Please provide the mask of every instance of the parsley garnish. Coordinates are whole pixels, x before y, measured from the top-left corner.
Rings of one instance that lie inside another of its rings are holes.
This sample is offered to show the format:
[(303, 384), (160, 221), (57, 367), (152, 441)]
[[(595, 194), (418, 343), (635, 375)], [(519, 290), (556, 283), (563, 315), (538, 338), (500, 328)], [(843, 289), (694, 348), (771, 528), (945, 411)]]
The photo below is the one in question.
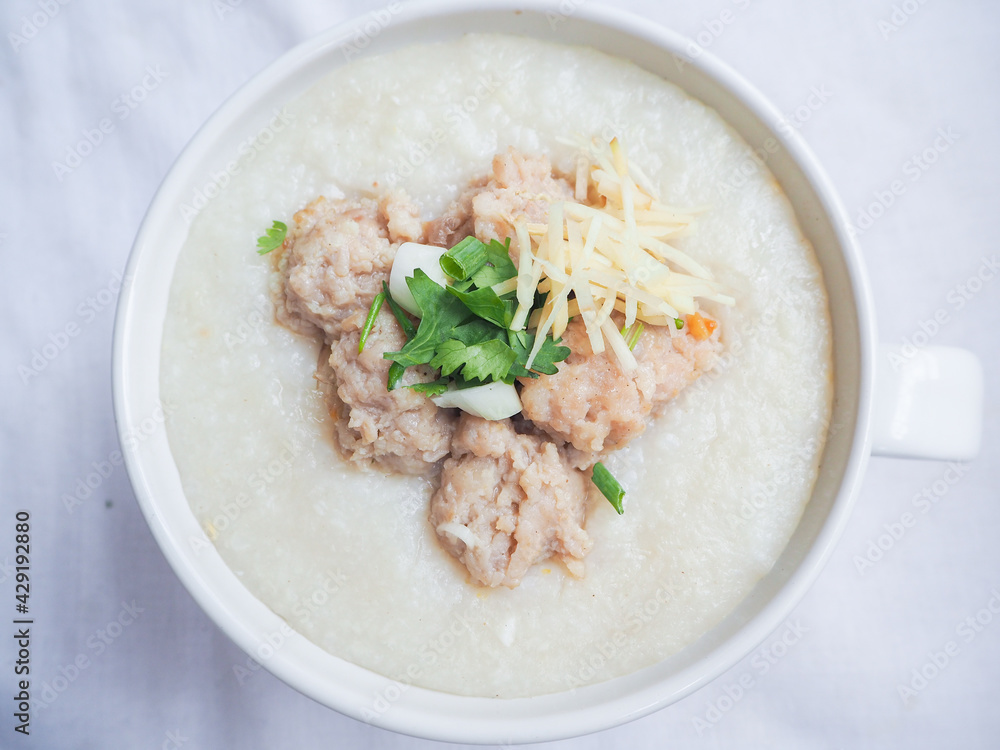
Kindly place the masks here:
[(550, 337), (546, 338), (532, 365), (532, 371), (525, 370), (524, 366), (535, 340), (535, 335), (524, 331), (508, 331), (510, 347), (518, 354), (516, 364), (523, 371), (514, 373), (520, 377), (538, 377), (538, 373), (552, 375), (559, 371), (555, 364), (564, 360), (570, 355), (570, 348), (560, 345)]
[(515, 277), (517, 274), (517, 270), (509, 254), (510, 239), (508, 238), (504, 244), (493, 239), (485, 248), (486, 254), (486, 262), (472, 277), (472, 282), (479, 288), (491, 287)]
[(416, 333), (399, 352), (387, 352), (383, 356), (399, 363), (405, 367), (430, 363), (439, 345), (448, 338), (451, 330), (472, 317), (472, 313), (461, 301), (428, 277), (424, 271), (418, 268), (414, 272), (414, 276), (406, 279), (407, 285), (422, 314)]
[(513, 300), (503, 300), (489, 287), (476, 289), (468, 292), (458, 291), (449, 286), (448, 291), (460, 300), (475, 315), (504, 329), (508, 328), (513, 317), (515, 304)]
[(387, 377), (387, 390), (391, 391), (397, 388), (405, 372), (405, 367), (398, 362), (393, 362), (390, 366)]
[(419, 268), (405, 281), (422, 315), (416, 330), (384, 284), (382, 293), (407, 335), (407, 342), (398, 352), (387, 352), (382, 356), (394, 362), (390, 372), (389, 389), (396, 387), (406, 366), (425, 365), (440, 370), (441, 378), (431, 383), (420, 383), (407, 386), (433, 396), (450, 386), (459, 387), (497, 381), (512, 383), (515, 377), (538, 377), (538, 373), (553, 374), (557, 371), (556, 363), (568, 357), (570, 350), (547, 337), (530, 370), (524, 368), (534, 340), (533, 334), (509, 329), (516, 305), (514, 292), (498, 295), (491, 287), (516, 277), (516, 269), (509, 256), (509, 244), (494, 240), (487, 244), (469, 236), (441, 257), (441, 267), (456, 283), (442, 288)]
[(440, 368), (442, 375), (447, 376), (460, 369), (462, 377), (467, 380), (494, 381), (501, 381), (505, 378), (517, 356), (510, 347), (498, 338), (470, 345), (454, 339), (448, 339), (441, 343), (434, 358), (431, 362), (431, 366)]
[(287, 225), (279, 221), (274, 221), (272, 227), (266, 230), (266, 233), (257, 239), (258, 254), (266, 254), (272, 251), (283, 243), (287, 232)]

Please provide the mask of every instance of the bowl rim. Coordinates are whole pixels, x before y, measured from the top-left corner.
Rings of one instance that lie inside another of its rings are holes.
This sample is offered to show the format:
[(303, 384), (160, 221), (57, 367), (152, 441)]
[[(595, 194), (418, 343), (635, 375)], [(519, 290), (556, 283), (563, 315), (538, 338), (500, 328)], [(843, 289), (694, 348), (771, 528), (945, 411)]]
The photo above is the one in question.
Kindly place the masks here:
[[(376, 718), (365, 714), (357, 686), (332, 684), (308, 665), (319, 647), (295, 633), (286, 637), (291, 646), (277, 649), (262, 664), (279, 678), (315, 700), (359, 720), (414, 736), (456, 742), (523, 742), (559, 739), (605, 729), (639, 718), (683, 698), (735, 665), (785, 621), (824, 567), (848, 521), (870, 451), (875, 335), (874, 308), (861, 255), (851, 236), (845, 214), (819, 162), (795, 131), (778, 132), (772, 124), (780, 121), (780, 112), (741, 76), (704, 49), (693, 59), (684, 54), (694, 42), (643, 17), (608, 6), (575, 0), (487, 0), (473, 5), (462, 0), (423, 0), (402, 4), (391, 24), (396, 27), (433, 18), (485, 16), (491, 13), (561, 14), (568, 2), (574, 6), (569, 20), (633, 37), (683, 59), (764, 123), (804, 175), (830, 221), (856, 304), (858, 345), (857, 406), (849, 450), (838, 492), (820, 529), (797, 568), (766, 605), (705, 657), (668, 677), (619, 695), (618, 688), (636, 673), (575, 690), (531, 698), (503, 700), (458, 696), (417, 687), (404, 688), (407, 697)], [(221, 598), (213, 583), (165, 517), (149, 468), (149, 453), (126, 438), (143, 415), (134, 387), (141, 375), (132, 355), (142, 301), (135, 282), (144, 271), (143, 262), (155, 252), (158, 225), (165, 220), (171, 196), (204, 159), (210, 144), (245, 113), (263, 91), (347, 44), (365, 16), (332, 27), (296, 46), (257, 73), (211, 115), (183, 149), (152, 200), (139, 229), (124, 274), (114, 326), (112, 376), (115, 421), (133, 491), (155, 539), (180, 581), (214, 622), (249, 655), (259, 654), (263, 629), (240, 619), (247, 614)], [(371, 686), (365, 675), (386, 678), (333, 656), (343, 676)], [(159, 390), (159, 361), (153, 377)], [(229, 596), (254, 597), (239, 584), (243, 593)], [(583, 701), (559, 699), (574, 694)]]

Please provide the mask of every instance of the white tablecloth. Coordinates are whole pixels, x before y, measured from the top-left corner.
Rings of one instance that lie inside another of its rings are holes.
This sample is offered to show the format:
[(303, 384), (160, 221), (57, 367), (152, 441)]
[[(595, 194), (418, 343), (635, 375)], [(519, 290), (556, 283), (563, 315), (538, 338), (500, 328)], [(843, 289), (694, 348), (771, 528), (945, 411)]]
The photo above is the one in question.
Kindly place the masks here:
[[(317, 31), (386, 3), (255, 0), (143, 1), (7, 0), (0, 11), (0, 225), (2, 333), (2, 503), (0, 543), (0, 748), (131, 748), (428, 747), (433, 744), (372, 728), (317, 705), (262, 670), (240, 681), (233, 668), (247, 659), (203, 614), (172, 574), (140, 515), (123, 468), (115, 464), (117, 446), (110, 399), (110, 346), (117, 281), (145, 208), (177, 153), (223, 99), (274, 58)], [(983, 457), (955, 472), (942, 463), (873, 459), (855, 513), (828, 567), (789, 621), (803, 633), (791, 646), (780, 645), (784, 630), (714, 683), (672, 707), (623, 727), (557, 745), (561, 747), (983, 748), (1000, 746), (1000, 622), (988, 608), (1000, 609), (1000, 476), (997, 393), (1000, 280), (968, 281), (998, 259), (1000, 166), (1000, 5), (988, 0), (843, 0), (823, 4), (783, 0), (716, 0), (700, 3), (617, 0), (616, 4), (689, 35), (744, 74), (784, 111), (819, 155), (862, 234), (883, 340), (898, 343), (916, 336), (941, 309), (947, 313), (932, 342), (967, 347), (981, 356), (988, 377)], [(30, 738), (15, 733), (14, 516), (17, 508), (31, 511), (31, 671), (33, 696), (48, 704), (32, 712)]]

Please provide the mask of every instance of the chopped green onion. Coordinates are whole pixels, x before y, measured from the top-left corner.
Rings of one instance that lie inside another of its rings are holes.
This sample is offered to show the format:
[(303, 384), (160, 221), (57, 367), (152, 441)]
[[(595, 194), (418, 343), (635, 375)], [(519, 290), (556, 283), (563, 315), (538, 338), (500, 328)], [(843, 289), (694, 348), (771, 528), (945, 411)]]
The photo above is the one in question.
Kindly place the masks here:
[(258, 248), (257, 253), (263, 255), (272, 251), (283, 243), (287, 232), (287, 225), (279, 221), (274, 221), (271, 228), (266, 230), (265, 234), (257, 239), (257, 244)]
[(634, 351), (638, 341), (644, 330), (644, 325), (640, 322), (636, 321), (631, 328), (623, 328), (621, 333), (630, 351)]
[(429, 382), (418, 382), (404, 387), (406, 387), (420, 393), (430, 396), (440, 395), (448, 390), (448, 386), (451, 381), (448, 377), (443, 377)]
[(592, 474), (592, 480), (595, 485), (608, 500), (620, 516), (624, 513), (622, 502), (625, 494), (624, 490), (618, 482), (602, 463), (598, 462), (594, 466)]
[(644, 331), (644, 326), (641, 322), (636, 324), (635, 329), (632, 333), (628, 342), (629, 349), (634, 351), (639, 339)]
[(387, 380), (387, 391), (391, 391), (397, 388), (402, 378), (406, 368), (398, 362), (393, 362), (389, 368)]
[[(404, 311), (392, 297), (387, 284), (384, 280), (382, 286), (384, 298), (388, 303), (393, 314), (396, 318), (409, 341), (418, 333)], [(390, 367), (387, 379), (387, 390), (391, 391), (398, 387), (406, 368), (402, 363), (394, 361)]]
[(440, 257), (440, 267), (447, 275), (458, 281), (463, 281), (471, 277), (481, 269), (487, 263), (487, 249), (485, 244), (473, 236), (468, 236)]
[(416, 333), (416, 329), (406, 315), (406, 313), (392, 297), (389, 291), (387, 283), (383, 281), (382, 285), (384, 297), (390, 306), (391, 310), (402, 328), (407, 339), (412, 339)]
[(682, 329), (684, 325), (684, 321), (680, 318), (675, 318), (674, 320), (676, 329), (681, 330)]
[(380, 311), (386, 296), (385, 291), (378, 293), (374, 298), (371, 305), (360, 336), (358, 348), (359, 355), (363, 351), (365, 344), (370, 333), (374, 326), (377, 316)]

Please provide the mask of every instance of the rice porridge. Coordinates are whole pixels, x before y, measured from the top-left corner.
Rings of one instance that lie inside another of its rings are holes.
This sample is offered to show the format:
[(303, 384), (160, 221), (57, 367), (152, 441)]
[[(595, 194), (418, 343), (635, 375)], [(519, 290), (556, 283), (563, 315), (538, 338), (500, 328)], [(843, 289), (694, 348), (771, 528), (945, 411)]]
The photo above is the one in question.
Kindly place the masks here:
[[(286, 124), (271, 142), (244, 154), (231, 183), (195, 217), (175, 270), (163, 340), (161, 387), (171, 447), (193, 514), (246, 588), (303, 635), (333, 654), (401, 682), (459, 694), (511, 698), (555, 692), (629, 673), (674, 654), (720, 622), (773, 566), (798, 523), (815, 481), (832, 404), (831, 328), (821, 272), (784, 196), (748, 146), (712, 111), (676, 87), (626, 62), (586, 49), (498, 35), (469, 35), (453, 42), (411, 47), (341, 67), (285, 109)], [(345, 459), (333, 438), (333, 421), (315, 379), (320, 341), (291, 331), (275, 320), (273, 263), (253, 250), (255, 238), (275, 219), (286, 221), (318, 197), (376, 197), (388, 189), (405, 189), (425, 221), (442, 214), (468, 183), (488, 173), (493, 156), (508, 149), (545, 156), (564, 175), (575, 172), (573, 138), (620, 139), (667, 204), (704, 207), (695, 231), (673, 243), (706, 267), (737, 302), (732, 308), (708, 301), (703, 306), (720, 325), (722, 353), (714, 367), (675, 397), (641, 435), (602, 460), (627, 491), (624, 516), (593, 491), (586, 501), (586, 532), (593, 543), (575, 576), (554, 560), (532, 566), (512, 589), (480, 587), (436, 539), (427, 511), (439, 479), (366, 470)]]

